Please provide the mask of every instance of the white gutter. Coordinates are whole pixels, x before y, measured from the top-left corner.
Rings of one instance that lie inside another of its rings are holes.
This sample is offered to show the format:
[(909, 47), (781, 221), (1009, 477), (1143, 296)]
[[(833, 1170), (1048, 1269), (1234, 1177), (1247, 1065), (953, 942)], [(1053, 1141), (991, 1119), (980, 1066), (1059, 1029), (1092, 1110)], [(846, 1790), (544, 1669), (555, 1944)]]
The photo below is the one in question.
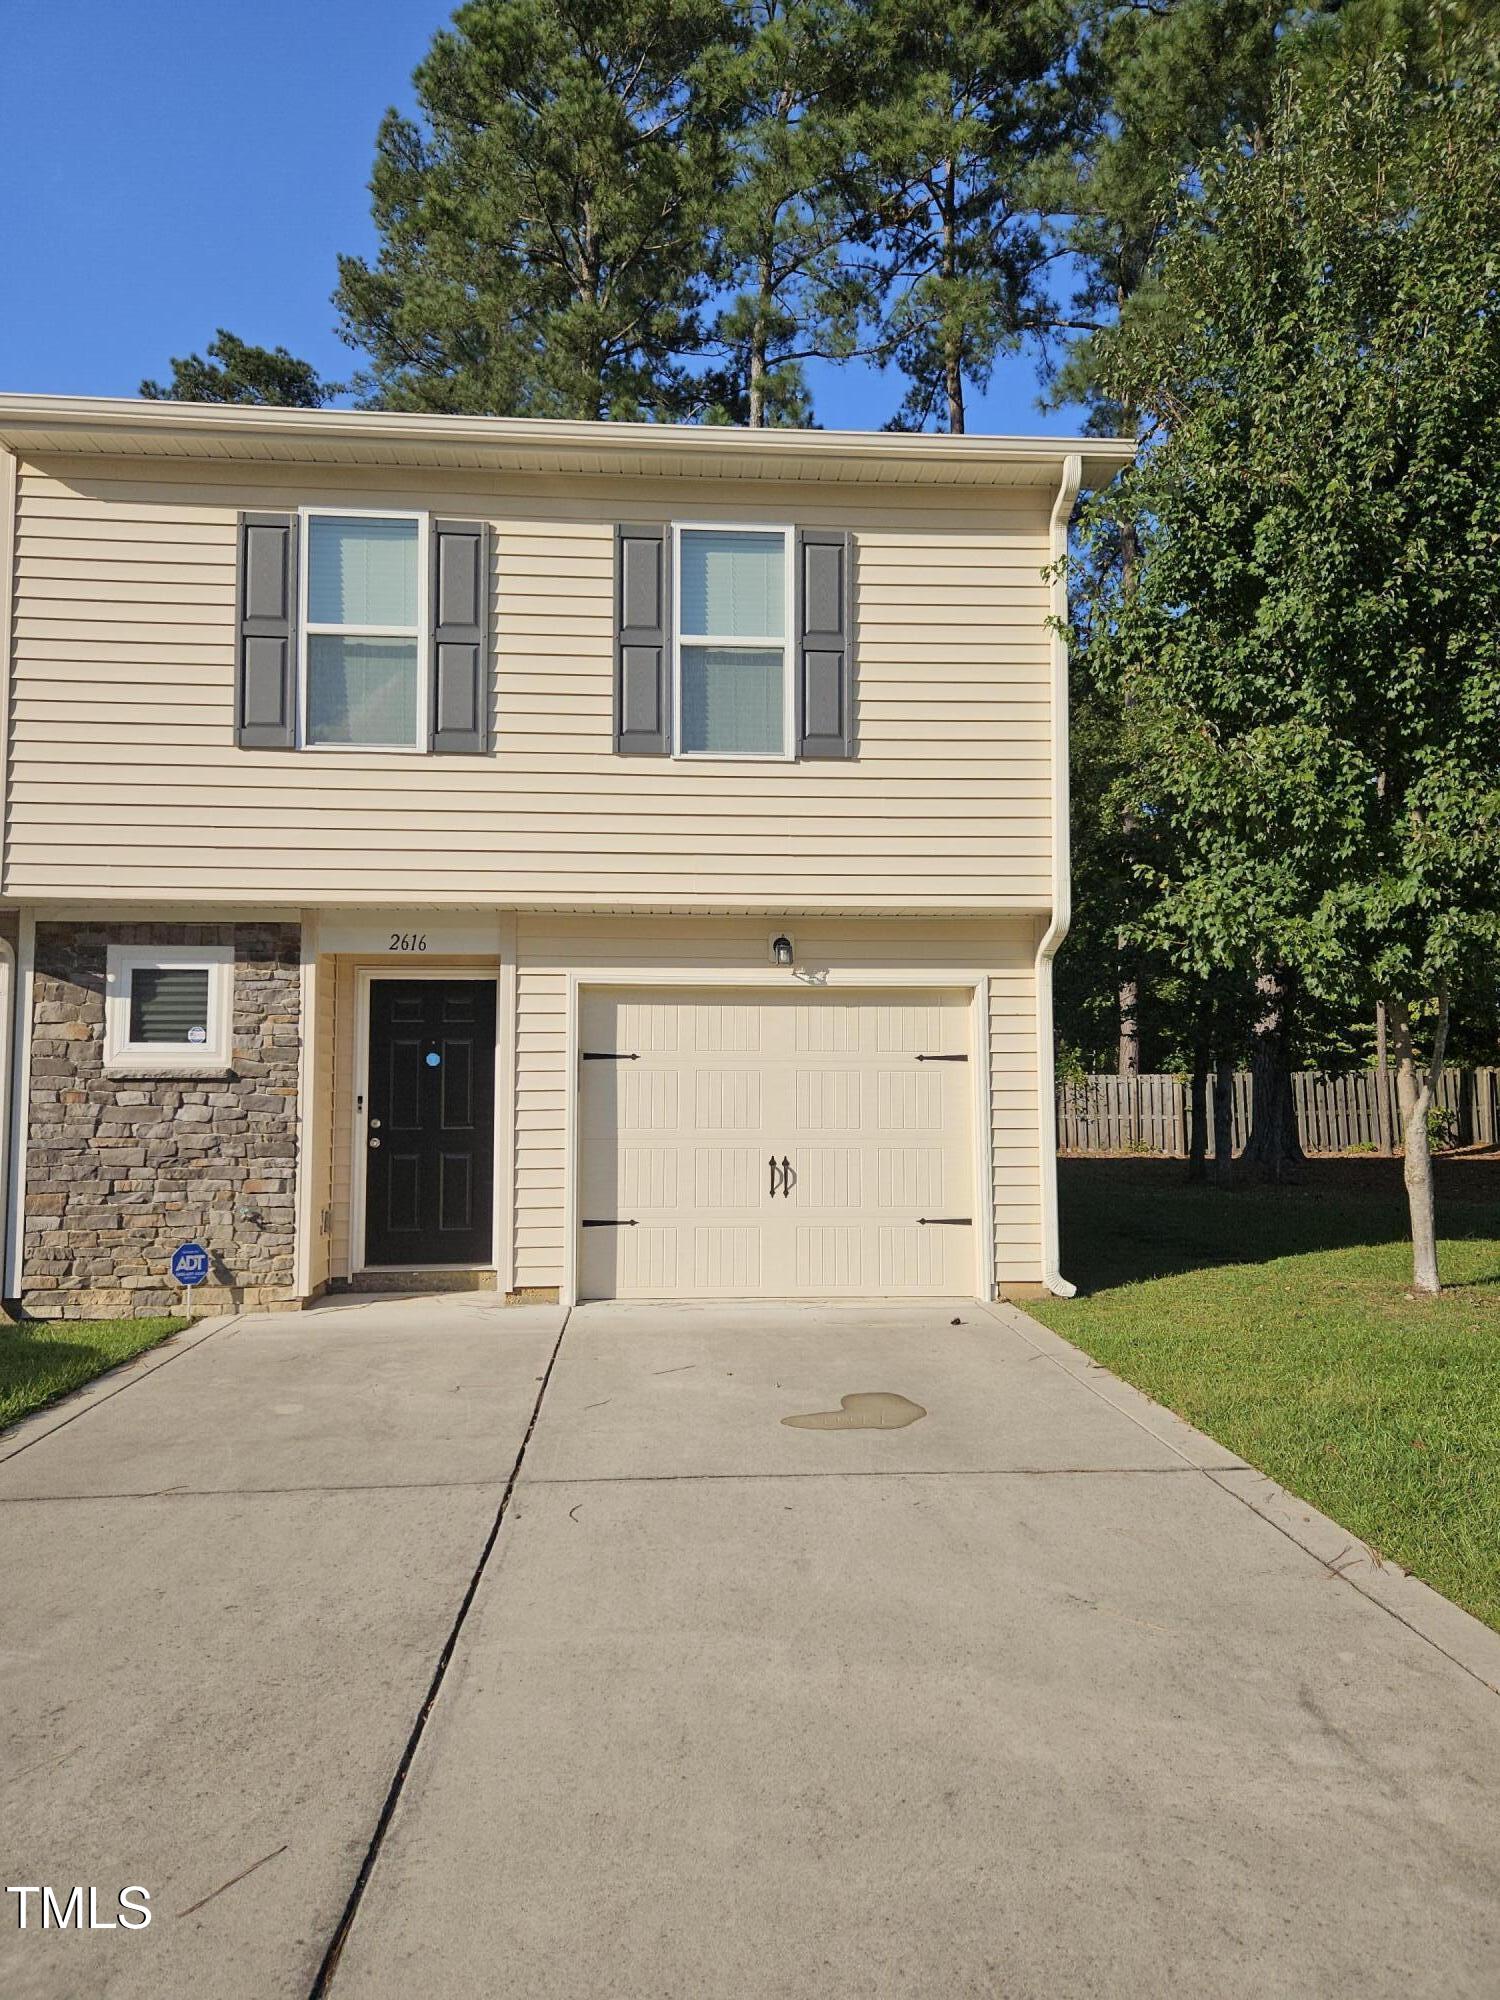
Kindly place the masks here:
[(1061, 1275), (1057, 1183), (1057, 1138), (1053, 995), (1053, 960), (1070, 927), (1071, 913), (1068, 651), (1061, 625), (1068, 611), (1067, 579), (1061, 568), (1067, 552), (1069, 522), (1082, 477), (1082, 457), (1077, 452), (1065, 458), (1060, 486), (1049, 518), (1052, 570), (1050, 611), (1056, 623), (1051, 635), (1052, 759), (1052, 915), (1039, 943), (1035, 963), (1043, 1281), (1050, 1292), (1059, 1297), (1074, 1297), (1077, 1288)]

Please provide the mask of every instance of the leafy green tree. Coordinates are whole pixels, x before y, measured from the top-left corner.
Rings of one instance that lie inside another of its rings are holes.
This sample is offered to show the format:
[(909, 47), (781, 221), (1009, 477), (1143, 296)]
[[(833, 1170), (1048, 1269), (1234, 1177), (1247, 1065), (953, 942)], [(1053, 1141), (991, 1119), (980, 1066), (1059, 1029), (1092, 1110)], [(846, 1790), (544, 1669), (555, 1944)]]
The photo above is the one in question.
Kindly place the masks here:
[(1144, 526), (1143, 559), (1132, 591), (1101, 570), (1086, 629), (1092, 672), (1132, 690), (1142, 812), (1171, 820), (1172, 843), (1142, 865), (1153, 898), (1139, 933), (1199, 974), (1251, 964), (1289, 974), (1309, 993), (1365, 1016), (1384, 998), (1396, 1063), (1418, 1292), (1439, 1288), (1427, 1125), (1456, 996), (1491, 989), (1500, 935), (1500, 212), (1500, 82), (1492, 40), (1476, 40), (1437, 77), (1396, 57), (1327, 62), (1305, 83), (1290, 75), (1269, 132), (1208, 159), (1163, 253), (1152, 306), (1097, 337), (1100, 380), (1108, 392), (1148, 413), (1153, 435), (1120, 500)]
[[(1129, 309), (1129, 325), (1144, 324), (1174, 302), (1151, 294), (1160, 252), (1178, 211), (1180, 186), (1233, 129), (1253, 149), (1269, 122), (1279, 74), (1289, 60), (1311, 77), (1353, 54), (1399, 53), (1415, 72), (1442, 76), (1467, 28), (1500, 21), (1496, 0), (1154, 0), (1081, 0), (1070, 72), (1079, 101), (1080, 130), (1044, 170), (1039, 198), (1075, 281), (1039, 346), (1050, 407), (1084, 404), (1089, 431), (1134, 432), (1141, 412), (1112, 395), (1100, 379), (1095, 338)], [(1341, 1053), (1341, 1038), (1315, 996), (1283, 979), (1254, 1012), (1248, 1041), (1256, 1083), (1251, 1159), (1272, 1176), (1300, 1161), (1288, 1066)], [(1178, 1001), (1157, 984), (1162, 972), (1126, 928), (1112, 951), (1102, 946), (1091, 962), (1098, 1006), (1114, 1008), (1118, 1043), (1107, 1058), (1123, 1074), (1153, 1061), (1142, 1045), (1174, 1037)], [(1084, 685), (1085, 699), (1103, 705), (1097, 731), (1080, 730), (1080, 742), (1118, 743), (1118, 697)], [(1126, 587), (1140, 556), (1134, 522), (1121, 519), (1112, 542)], [(1074, 778), (1079, 794), (1098, 798), (1106, 773), (1080, 770)], [(1118, 845), (1123, 866), (1139, 830), (1127, 809)], [(1089, 925), (1088, 878), (1080, 883), (1078, 922)]]
[[(1052, 408), (1079, 402), (1088, 410), (1086, 429), (1109, 434), (1135, 432), (1140, 412), (1108, 392), (1099, 379), (1094, 340), (1150, 282), (1184, 174), (1234, 128), (1257, 134), (1270, 111), (1279, 37), (1287, 21), (1305, 11), (1280, 0), (1164, 0), (1147, 8), (1114, 0), (1081, 0), (1069, 73), (1077, 104), (1075, 130), (1039, 173), (1038, 200), (1049, 213), (1052, 239), (1074, 281), (1039, 338), (1038, 348)], [(1126, 1076), (1148, 1062), (1142, 1043), (1173, 1034), (1181, 994), (1162, 985), (1163, 970), (1123, 920), (1109, 926), (1107, 909), (1092, 967), (1101, 1005), (1113, 1011), (1115, 1032), (1108, 1065)], [(1083, 682), (1084, 700), (1100, 708), (1097, 729), (1080, 731), (1080, 743), (1118, 746), (1128, 692), (1099, 690)], [(1136, 522), (1122, 514), (1107, 547), (1127, 590), (1140, 562)], [(1113, 839), (1117, 869), (1128, 871), (1142, 829), (1127, 800)], [(1080, 794), (1096, 799), (1108, 792), (1107, 772), (1078, 772)], [(1079, 915), (1089, 922), (1087, 882), (1079, 899)], [(1129, 914), (1123, 898), (1114, 905), (1121, 920)]]
[(1076, 98), (1064, 75), (1074, 20), (1069, 0), (1017, 0), (999, 7), (982, 0), (865, 0), (861, 57), (865, 98), (861, 145), (890, 286), (886, 351), (910, 384), (894, 424), (899, 428), (965, 430), (968, 391), (986, 387), (999, 356), (1016, 350), (1048, 317), (1044, 278), (1049, 252), (1035, 204), (1034, 173), (1065, 139)]
[(735, 41), (700, 67), (698, 117), (719, 133), (725, 179), (714, 203), (714, 280), (721, 297), (706, 346), (721, 358), (719, 414), (751, 426), (812, 420), (803, 367), (808, 360), (844, 360), (856, 353), (862, 327), (876, 309), (872, 262), (863, 245), (873, 229), (859, 173), (854, 118), (860, 90), (849, 0), (729, 0)]
[(361, 387), (372, 402), (391, 408), (618, 419), (681, 413), (695, 398), (680, 358), (699, 344), (698, 314), (707, 294), (708, 226), (718, 179), (716, 136), (694, 118), (694, 69), (725, 42), (729, 20), (722, 0), (468, 0), (414, 73), (420, 119), (386, 113), (371, 186), (380, 246), (374, 262), (344, 256), (335, 298), (345, 339), (371, 356)]
[(206, 348), (206, 356), (195, 354), (171, 359), (172, 378), (166, 385), (151, 378), (140, 383), (139, 394), (146, 399), (318, 408), (340, 393), (341, 384), (320, 379), (313, 367), (281, 346), (270, 349), (245, 342), (221, 327)]

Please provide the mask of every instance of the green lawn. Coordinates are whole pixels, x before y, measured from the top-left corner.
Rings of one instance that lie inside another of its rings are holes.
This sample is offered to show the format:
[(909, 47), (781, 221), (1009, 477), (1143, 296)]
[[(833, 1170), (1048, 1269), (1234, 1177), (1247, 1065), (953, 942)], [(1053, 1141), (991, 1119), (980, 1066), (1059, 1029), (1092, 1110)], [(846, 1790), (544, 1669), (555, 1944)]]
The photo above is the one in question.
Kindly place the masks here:
[(1500, 1629), (1500, 1161), (1487, 1158), (1439, 1161), (1439, 1219), (1444, 1296), (1420, 1301), (1407, 1295), (1410, 1267), (1399, 1164), (1380, 1160), (1313, 1162), (1301, 1189), (1218, 1192), (1186, 1187), (1180, 1162), (1112, 1160), (1062, 1162), (1063, 1270), (1080, 1286), (1080, 1298), (1030, 1306), (1040, 1320), (1472, 1612)]
[(28, 1321), (0, 1328), (0, 1427), (6, 1426), (154, 1345), (188, 1323), (180, 1318), (146, 1318), (99, 1322)]

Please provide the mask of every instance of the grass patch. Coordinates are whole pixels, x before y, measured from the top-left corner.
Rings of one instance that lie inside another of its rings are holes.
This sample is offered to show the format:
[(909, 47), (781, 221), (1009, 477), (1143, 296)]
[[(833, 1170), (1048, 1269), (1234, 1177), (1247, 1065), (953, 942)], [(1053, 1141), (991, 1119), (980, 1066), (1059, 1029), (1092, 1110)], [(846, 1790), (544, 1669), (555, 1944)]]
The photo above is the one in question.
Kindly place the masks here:
[(1180, 1163), (1111, 1161), (1062, 1162), (1063, 1267), (1083, 1295), (1032, 1305), (1034, 1316), (1497, 1629), (1500, 1616), (1500, 1162), (1474, 1162), (1439, 1184), (1442, 1297), (1412, 1299), (1406, 1211), (1394, 1162), (1364, 1162), (1357, 1177), (1340, 1162), (1314, 1162), (1301, 1189), (1222, 1192), (1185, 1187)]
[(181, 1318), (145, 1318), (98, 1322), (28, 1321), (0, 1329), (0, 1429), (9, 1425), (151, 1347), (189, 1323)]

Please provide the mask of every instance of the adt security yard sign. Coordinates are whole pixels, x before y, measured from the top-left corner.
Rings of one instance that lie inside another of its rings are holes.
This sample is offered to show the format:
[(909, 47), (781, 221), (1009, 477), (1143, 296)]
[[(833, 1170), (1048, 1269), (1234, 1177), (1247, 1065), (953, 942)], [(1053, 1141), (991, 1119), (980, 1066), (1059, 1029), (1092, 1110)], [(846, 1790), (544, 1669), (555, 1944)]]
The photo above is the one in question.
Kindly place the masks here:
[(170, 1261), (170, 1271), (175, 1282), (190, 1289), (202, 1283), (211, 1275), (210, 1256), (205, 1247), (195, 1242), (185, 1242), (173, 1252)]

